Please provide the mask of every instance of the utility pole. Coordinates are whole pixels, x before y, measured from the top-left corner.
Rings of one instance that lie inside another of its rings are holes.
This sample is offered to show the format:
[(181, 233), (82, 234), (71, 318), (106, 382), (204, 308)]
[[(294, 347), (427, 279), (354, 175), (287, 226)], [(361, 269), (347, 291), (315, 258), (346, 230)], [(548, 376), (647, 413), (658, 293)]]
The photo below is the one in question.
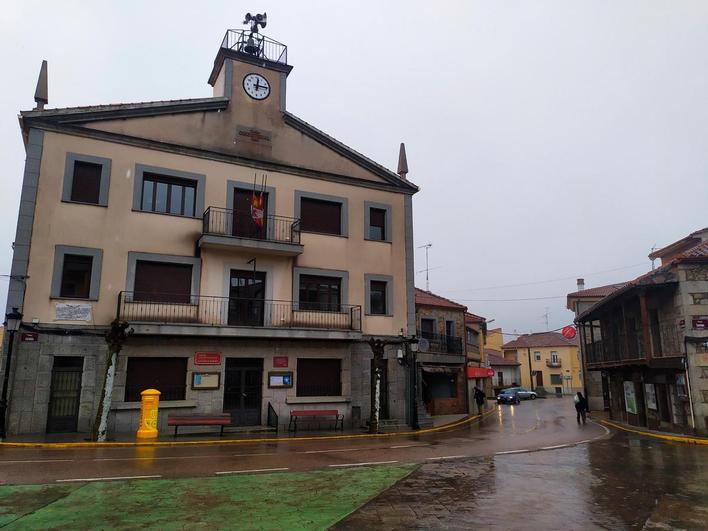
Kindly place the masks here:
[(426, 291), (430, 291), (429, 288), (429, 250), (432, 246), (432, 243), (428, 243), (417, 248), (425, 248), (426, 264), (425, 272), (426, 274)]
[(541, 316), (545, 318), (546, 328), (547, 332), (549, 329), (549, 315), (550, 317), (549, 307), (545, 307), (546, 312)]

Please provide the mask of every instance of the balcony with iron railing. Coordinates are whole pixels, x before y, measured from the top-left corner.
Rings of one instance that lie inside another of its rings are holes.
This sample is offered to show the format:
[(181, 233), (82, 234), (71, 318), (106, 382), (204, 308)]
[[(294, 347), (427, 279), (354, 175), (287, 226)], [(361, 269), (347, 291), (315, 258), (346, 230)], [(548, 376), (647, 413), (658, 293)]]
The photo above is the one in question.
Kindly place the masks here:
[(241, 211), (211, 206), (203, 213), (202, 233), (198, 243), (200, 247), (214, 247), (235, 249), (254, 250), (276, 255), (293, 256), (301, 254), (304, 249), (300, 242), (300, 219), (273, 215), (264, 215), (260, 224), (256, 223), (252, 217), (250, 211)]
[(552, 360), (554, 359), (547, 359), (546, 362), (546, 366), (550, 368), (559, 368), (563, 365), (562, 364), (560, 359)]
[(266, 60), (275, 63), (287, 65), (287, 46), (266, 36), (248, 30), (234, 29), (228, 29), (222, 41), (221, 48), (232, 51), (261, 60)]
[[(117, 311), (118, 319), (137, 325), (137, 333), (148, 333), (184, 335), (204, 335), (270, 337), (298, 337), (349, 338), (352, 334), (361, 335), (361, 306), (344, 304), (302, 303), (291, 301), (202, 296), (160, 294), (132, 292), (120, 292)], [(321, 331), (327, 334), (294, 334), (293, 331)]]
[(463, 355), (464, 353), (463, 342), (461, 337), (451, 336), (419, 331), (417, 336), (427, 341), (428, 348), (427, 351), (431, 353), (458, 355)]

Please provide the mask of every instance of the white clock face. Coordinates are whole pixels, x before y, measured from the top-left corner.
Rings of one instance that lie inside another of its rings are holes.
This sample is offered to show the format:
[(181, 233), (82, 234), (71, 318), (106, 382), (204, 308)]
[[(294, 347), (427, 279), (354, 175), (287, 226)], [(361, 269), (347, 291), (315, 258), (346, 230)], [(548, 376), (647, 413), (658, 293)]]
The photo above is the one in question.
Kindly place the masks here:
[(243, 80), (243, 85), (244, 89), (249, 96), (257, 100), (263, 100), (269, 96), (271, 88), (267, 80), (259, 74), (252, 73), (245, 76)]

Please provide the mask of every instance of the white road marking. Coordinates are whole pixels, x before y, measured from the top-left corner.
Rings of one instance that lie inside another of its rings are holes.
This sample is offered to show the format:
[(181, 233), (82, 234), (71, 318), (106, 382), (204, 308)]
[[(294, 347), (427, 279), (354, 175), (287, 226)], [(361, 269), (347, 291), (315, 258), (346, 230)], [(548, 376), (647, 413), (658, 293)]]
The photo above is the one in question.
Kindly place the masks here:
[(433, 457), (425, 458), (428, 460), (438, 460), (455, 459), (464, 458), (468, 456), (462, 455), (452, 455), (454, 456), (449, 456)]
[(357, 451), (366, 450), (370, 448), (347, 448), (345, 449), (339, 449), (319, 450), (315, 450), (298, 452), (296, 453), (309, 454), (327, 453), (334, 452), (344, 452)]
[(412, 448), (430, 446), (427, 444), (411, 444), (407, 445), (401, 445), (391, 446), (390, 449), (391, 449)]
[(54, 480), (57, 482), (85, 482), (108, 481), (123, 480), (142, 479), (161, 478), (161, 475), (143, 475), (141, 476), (128, 476), (112, 477), (90, 478), (63, 479)]
[(563, 444), (551, 446), (541, 447), (542, 450), (546, 450), (562, 448), (569, 447), (577, 443), (565, 443), (567, 444)]
[(399, 461), (393, 460), (391, 461), (366, 462), (358, 463), (339, 464), (335, 464), (327, 465), (330, 467), (347, 467), (366, 466), (370, 465), (389, 464), (396, 463)]
[(217, 456), (211, 455), (199, 455), (197, 456), (171, 456), (149, 457), (134, 457), (112, 458), (100, 458), (90, 459), (93, 461), (121, 461), (144, 460), (164, 460), (187, 459), (194, 459), (213, 458)]
[(578, 441), (580, 442), (576, 443), (577, 444), (581, 444), (588, 443), (592, 441), (592, 439), (585, 439), (587, 440)]
[(290, 469), (286, 467), (280, 468), (273, 468), (257, 469), (253, 469), (230, 471), (220, 471), (214, 473), (217, 475), (236, 474), (253, 473), (260, 472), (264, 472), (285, 471)]
[(26, 463), (47, 463), (62, 462), (66, 462), (73, 461), (70, 459), (48, 459), (46, 460), (4, 460), (0, 461), (0, 464), (5, 464)]
[(530, 452), (530, 450), (528, 449), (520, 449), (522, 450), (504, 451), (500, 452), (496, 452), (495, 455), (514, 454), (519, 453), (523, 453)]

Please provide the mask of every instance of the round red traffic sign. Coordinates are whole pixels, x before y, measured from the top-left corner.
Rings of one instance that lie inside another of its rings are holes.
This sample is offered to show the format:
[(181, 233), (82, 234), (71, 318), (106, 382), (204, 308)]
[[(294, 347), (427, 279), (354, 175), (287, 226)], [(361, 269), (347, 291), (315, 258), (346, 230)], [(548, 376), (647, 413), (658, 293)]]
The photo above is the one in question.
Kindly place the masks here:
[(563, 328), (561, 332), (563, 336), (567, 339), (571, 339), (575, 338), (576, 334), (576, 329), (574, 326), (570, 325), (563, 327)]

